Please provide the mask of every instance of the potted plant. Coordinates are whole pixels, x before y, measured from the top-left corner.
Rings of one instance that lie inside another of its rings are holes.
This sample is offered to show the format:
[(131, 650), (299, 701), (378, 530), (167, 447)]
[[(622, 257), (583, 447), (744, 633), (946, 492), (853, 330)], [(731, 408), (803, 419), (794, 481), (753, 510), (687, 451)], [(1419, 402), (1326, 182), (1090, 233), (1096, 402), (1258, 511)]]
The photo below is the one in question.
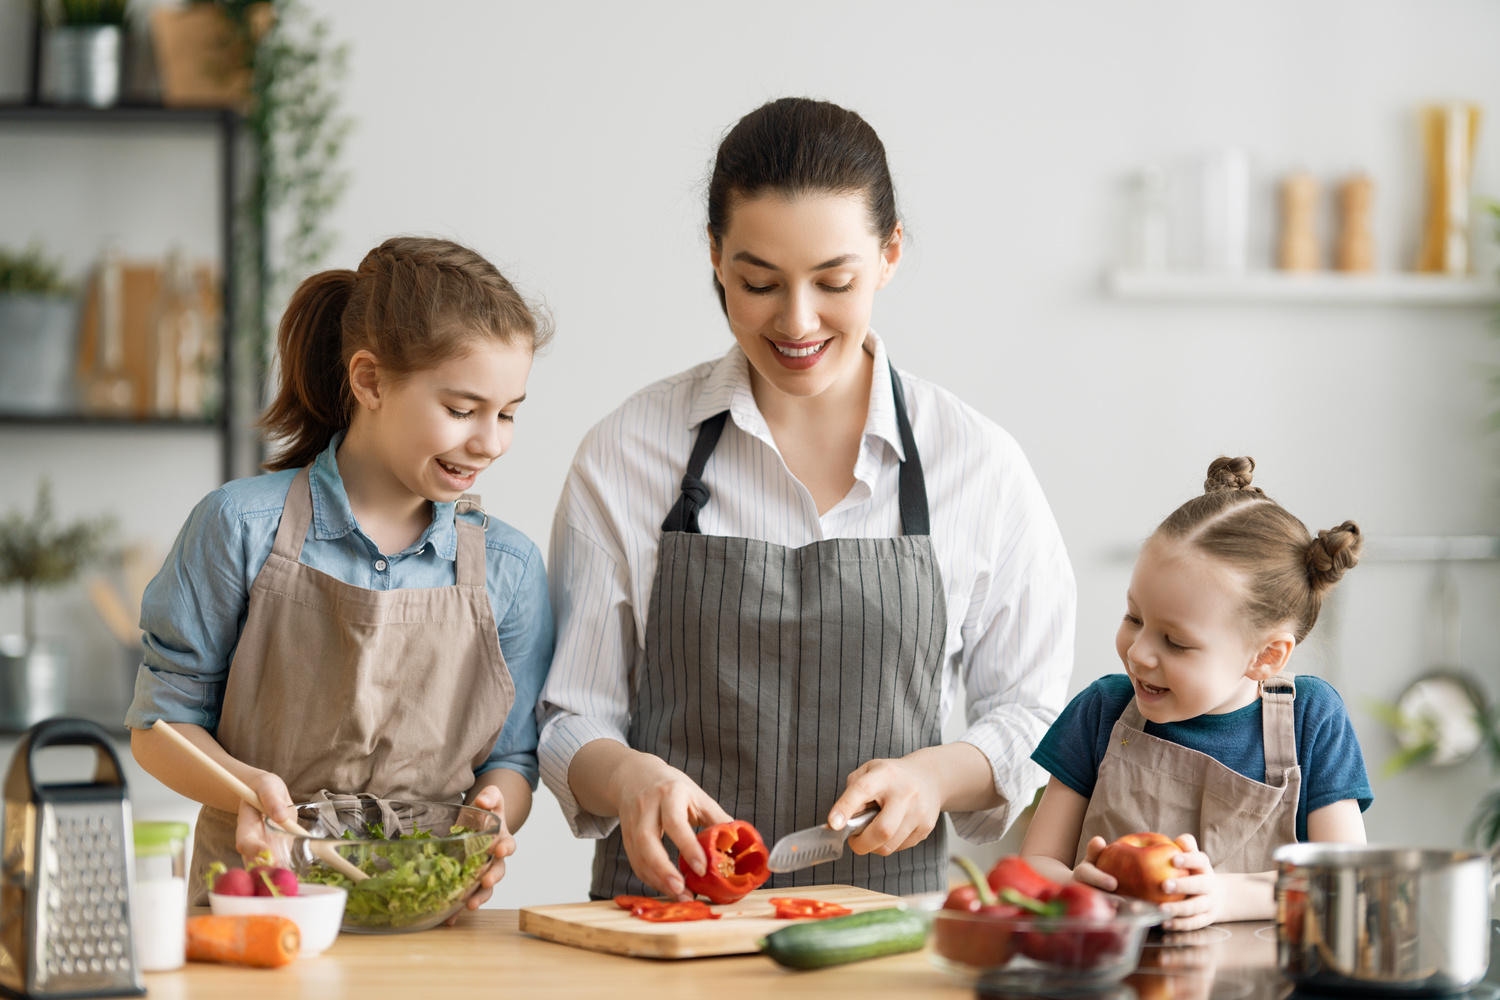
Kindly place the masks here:
[(118, 103), (121, 89), (124, 30), (127, 22), (126, 0), (60, 0), (48, 35), (49, 97), (57, 103), (109, 107)]
[(44, 478), (39, 485), (35, 510), (29, 514), (14, 510), (0, 521), (0, 590), (18, 584), (22, 592), (22, 627), (19, 635), (0, 635), (0, 730), (20, 731), (45, 718), (62, 713), (65, 707), (67, 663), (62, 650), (37, 638), (35, 618), (37, 592), (43, 588), (61, 586), (75, 579), (83, 568), (104, 555), (106, 536), (114, 529), (110, 518), (78, 521), (64, 526), (54, 522), (50, 482)]
[(0, 413), (55, 414), (72, 411), (74, 399), (73, 367), (76, 353), (77, 305), (71, 285), (62, 278), (59, 263), (48, 258), (35, 242), (21, 252), (0, 247)]

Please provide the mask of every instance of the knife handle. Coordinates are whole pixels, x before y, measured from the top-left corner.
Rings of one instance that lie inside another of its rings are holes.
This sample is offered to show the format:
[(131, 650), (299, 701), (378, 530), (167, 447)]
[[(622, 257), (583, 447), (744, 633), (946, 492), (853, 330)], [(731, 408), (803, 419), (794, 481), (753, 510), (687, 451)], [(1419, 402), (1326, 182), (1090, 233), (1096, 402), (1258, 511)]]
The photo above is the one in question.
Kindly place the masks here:
[(842, 831), (848, 836), (856, 834), (864, 828), (879, 812), (879, 807), (872, 806), (849, 819)]

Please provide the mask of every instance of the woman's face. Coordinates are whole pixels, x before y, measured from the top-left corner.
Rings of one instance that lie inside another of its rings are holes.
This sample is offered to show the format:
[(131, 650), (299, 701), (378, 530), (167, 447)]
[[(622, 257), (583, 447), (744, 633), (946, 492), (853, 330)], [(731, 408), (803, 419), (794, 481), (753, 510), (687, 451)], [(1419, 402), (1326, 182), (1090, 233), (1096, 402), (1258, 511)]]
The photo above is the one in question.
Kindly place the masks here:
[(899, 224), (886, 246), (870, 231), (868, 207), (863, 193), (820, 193), (788, 197), (775, 193), (735, 201), (721, 243), (710, 238), (712, 267), (724, 288), (729, 326), (758, 376), (772, 387), (791, 396), (810, 397), (858, 376), (863, 344), (869, 325), (874, 295), (893, 276), (901, 255), (901, 232)]

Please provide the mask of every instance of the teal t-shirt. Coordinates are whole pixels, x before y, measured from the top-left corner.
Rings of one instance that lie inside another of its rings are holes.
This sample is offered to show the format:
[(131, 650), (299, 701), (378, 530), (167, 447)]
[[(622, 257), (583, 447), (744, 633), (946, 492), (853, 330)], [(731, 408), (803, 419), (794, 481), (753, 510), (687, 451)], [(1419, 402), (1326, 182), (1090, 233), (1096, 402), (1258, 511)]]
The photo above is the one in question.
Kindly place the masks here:
[[(1333, 687), (1318, 677), (1304, 675), (1295, 677), (1294, 724), (1297, 759), (1302, 773), (1295, 827), (1299, 841), (1307, 841), (1307, 814), (1345, 798), (1357, 800), (1363, 812), (1373, 801), (1360, 746), (1341, 697)], [(1113, 727), (1133, 697), (1133, 687), (1124, 673), (1105, 676), (1090, 684), (1069, 703), (1032, 754), (1032, 759), (1070, 788), (1087, 798), (1092, 797), (1100, 763), (1108, 748)], [(1258, 781), (1265, 781), (1265, 760), (1260, 700), (1233, 712), (1162, 724), (1145, 721), (1145, 733), (1205, 753), (1237, 772)]]

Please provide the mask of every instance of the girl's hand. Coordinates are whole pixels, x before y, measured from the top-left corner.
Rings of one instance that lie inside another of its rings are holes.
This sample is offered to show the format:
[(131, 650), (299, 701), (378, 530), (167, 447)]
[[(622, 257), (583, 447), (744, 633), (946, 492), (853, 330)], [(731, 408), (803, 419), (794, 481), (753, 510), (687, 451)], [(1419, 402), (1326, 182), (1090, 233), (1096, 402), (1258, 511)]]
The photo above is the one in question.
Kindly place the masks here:
[(1182, 931), (1197, 929), (1213, 923), (1223, 915), (1225, 904), (1225, 886), (1223, 878), (1215, 873), (1208, 856), (1199, 850), (1195, 838), (1190, 834), (1184, 834), (1175, 839), (1183, 853), (1172, 860), (1175, 865), (1190, 872), (1188, 876), (1164, 880), (1162, 889), (1170, 893), (1186, 893), (1189, 897), (1183, 901), (1163, 903), (1161, 907), (1173, 917), (1162, 925), (1165, 930)]
[(672, 862), (662, 842), (663, 833), (670, 838), (693, 870), (700, 875), (706, 870), (707, 859), (692, 827), (729, 822), (733, 820), (718, 803), (684, 773), (651, 754), (636, 754), (619, 768), (615, 776), (615, 799), (619, 804), (619, 818), (624, 846), (636, 877), (671, 899), (690, 900), (680, 868)]
[[(468, 910), (476, 910), (491, 897), (495, 885), (505, 876), (505, 859), (515, 852), (516, 842), (508, 829), (505, 817), (503, 793), (495, 785), (486, 785), (477, 793), (469, 804), (479, 809), (491, 811), (500, 817), (500, 829), (489, 851), (491, 859), (481, 871), (477, 885), (466, 899), (465, 906)], [(457, 921), (458, 913), (444, 921), (447, 926), (453, 926)]]
[(1119, 885), (1116, 878), (1096, 867), (1097, 859), (1107, 845), (1103, 837), (1095, 836), (1087, 843), (1085, 858), (1073, 869), (1072, 876), (1074, 880), (1091, 886), (1106, 892), (1115, 892)]
[(848, 840), (849, 847), (856, 854), (878, 854), (884, 856), (912, 847), (926, 838), (939, 822), (942, 808), (940, 775), (933, 774), (923, 758), (906, 757), (898, 759), (876, 759), (867, 762), (848, 776), (845, 791), (830, 809), (828, 824), (832, 829), (841, 829), (851, 817), (861, 812), (871, 803), (878, 804), (880, 811), (862, 831)]
[(270, 841), (265, 830), (264, 821), (267, 817), (276, 822), (295, 820), (296, 816), (290, 794), (282, 779), (269, 772), (260, 772), (258, 776), (246, 781), (250, 788), (255, 791), (267, 812), (263, 814), (252, 806), (242, 801), (239, 806), (236, 830), (236, 850), (244, 859), (254, 859), (262, 853), (270, 850)]

